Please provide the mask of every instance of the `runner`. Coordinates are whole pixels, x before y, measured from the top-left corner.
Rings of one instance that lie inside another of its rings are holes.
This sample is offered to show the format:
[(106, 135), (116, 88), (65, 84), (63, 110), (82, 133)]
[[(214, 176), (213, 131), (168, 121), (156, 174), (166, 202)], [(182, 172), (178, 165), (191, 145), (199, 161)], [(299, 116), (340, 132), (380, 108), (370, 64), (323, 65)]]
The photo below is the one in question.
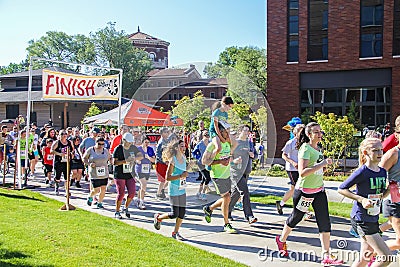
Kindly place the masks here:
[(196, 195), (199, 200), (207, 201), (206, 191), (209, 190), (208, 185), (211, 180), (210, 173), (205, 167), (206, 166), (202, 164), (202, 157), (209, 143), (209, 140), (210, 136), (208, 130), (203, 130), (202, 134), (201, 132), (202, 139), (198, 142), (194, 148), (192, 153), (193, 157), (197, 160), (197, 165), (199, 169), (199, 175), (201, 179), (201, 183), (200, 183), (198, 192)]
[(156, 148), (156, 170), (157, 178), (159, 182), (159, 184), (156, 196), (159, 199), (165, 199), (166, 197), (164, 190), (166, 185), (166, 181), (165, 177), (167, 169), (167, 163), (163, 161), (162, 154), (165, 147), (167, 146), (168, 142), (168, 137), (170, 134), (170, 130), (166, 127), (160, 129), (160, 131), (161, 137), (158, 142)]
[(122, 220), (120, 209), (125, 193), (125, 186), (128, 191), (128, 195), (125, 203), (124, 212), (126, 217), (130, 218), (129, 206), (133, 199), (135, 195), (135, 189), (134, 169), (135, 160), (140, 161), (143, 157), (139, 151), (136, 146), (133, 145), (134, 140), (132, 134), (126, 132), (122, 137), (122, 144), (116, 147), (113, 154), (114, 176), (114, 181), (116, 185), (117, 191), (116, 204), (115, 217)]
[(70, 185), (72, 186), (73, 185), (73, 181), (75, 181), (75, 184), (76, 188), (81, 188), (80, 182), (83, 175), (84, 163), (82, 159), (81, 155), (78, 150), (79, 147), (81, 142), (81, 138), (78, 136), (73, 136), (71, 139), (72, 144), (73, 142), (74, 148), (74, 153), (72, 154), (71, 165), (72, 177)]
[[(354, 230), (360, 237), (361, 246), (360, 253), (361, 256), (358, 262), (354, 261), (353, 266), (364, 266), (370, 261), (374, 261), (377, 263), (368, 266), (386, 266), (390, 264), (389, 257), (392, 253), (379, 233), (379, 216), (383, 195), (386, 189), (386, 170), (378, 166), (383, 154), (382, 145), (380, 139), (374, 138), (366, 138), (361, 143), (359, 149), (359, 168), (351, 174), (349, 178), (339, 186), (339, 193), (354, 200), (353, 207), (351, 213), (351, 223)], [(356, 184), (356, 190), (354, 194), (349, 189)], [(370, 257), (373, 251), (377, 254), (376, 260)]]
[(282, 256), (288, 257), (286, 240), (294, 227), (302, 220), (304, 215), (312, 204), (313, 209), (314, 209), (320, 235), (320, 239), (322, 247), (322, 265), (338, 265), (344, 262), (332, 258), (330, 254), (330, 239), (331, 225), (329, 216), (328, 203), (323, 181), (323, 168), (333, 162), (331, 158), (324, 159), (323, 155), (320, 151), (318, 144), (322, 139), (322, 132), (319, 124), (315, 122), (310, 122), (301, 132), (297, 147), (299, 148), (298, 161), (299, 180), (296, 184), (293, 196), (293, 209), (292, 213), (287, 219), (281, 234), (275, 237), (275, 239)]
[(154, 215), (154, 226), (156, 230), (160, 230), (161, 222), (166, 219), (176, 219), (174, 230), (172, 233), (172, 237), (177, 240), (184, 240), (184, 238), (180, 235), (179, 230), (184, 218), (186, 209), (186, 179), (188, 175), (187, 169), (186, 158), (184, 154), (186, 148), (183, 139), (173, 143), (169, 143), (164, 150), (163, 155), (164, 162), (169, 162), (166, 174), (166, 180), (169, 181), (169, 189), (171, 212), (162, 214), (158, 213)]
[(108, 181), (109, 174), (108, 167), (108, 163), (110, 159), (110, 155), (108, 149), (105, 148), (105, 141), (103, 137), (97, 137), (96, 140), (96, 145), (86, 150), (83, 159), (84, 163), (89, 166), (89, 178), (92, 185), (91, 188), (92, 188), (87, 198), (87, 203), (90, 207), (93, 201), (93, 197), (100, 192), (97, 204), (97, 208), (101, 209), (104, 208), (102, 203), (106, 192), (106, 188)]
[[(224, 225), (223, 230), (228, 233), (236, 233), (237, 231), (233, 228), (229, 222), (228, 218), (229, 206), (231, 200), (230, 193), (232, 183), (230, 177), (230, 166), (231, 144), (228, 142), (221, 142), (221, 150), (216, 154), (215, 146), (214, 143), (209, 143), (204, 154), (202, 159), (202, 163), (211, 167), (211, 177), (217, 192), (222, 198), (219, 199), (211, 205), (207, 205), (202, 208), (205, 214), (205, 219), (207, 223), (211, 223), (211, 217), (213, 212), (216, 208), (221, 207), (222, 212), (224, 219)], [(229, 133), (225, 127), (220, 123), (218, 123), (217, 127), (225, 141), (229, 139)]]
[(153, 148), (149, 146), (150, 142), (149, 138), (145, 137), (145, 138), (141, 146), (138, 147), (139, 153), (140, 151), (143, 156), (143, 158), (135, 167), (136, 174), (139, 179), (140, 183), (140, 188), (137, 206), (138, 206), (138, 208), (142, 210), (146, 209), (144, 202), (144, 198), (148, 181), (150, 177), (150, 172), (152, 165), (155, 161), (155, 154)]
[(49, 138), (47, 138), (46, 141), (46, 146), (42, 148), (43, 161), (44, 167), (44, 172), (46, 179), (45, 183), (48, 184), (50, 184), (50, 186), (53, 186), (52, 179), (53, 166), (54, 156), (51, 152), (51, 148), (53, 144), (53, 139)]

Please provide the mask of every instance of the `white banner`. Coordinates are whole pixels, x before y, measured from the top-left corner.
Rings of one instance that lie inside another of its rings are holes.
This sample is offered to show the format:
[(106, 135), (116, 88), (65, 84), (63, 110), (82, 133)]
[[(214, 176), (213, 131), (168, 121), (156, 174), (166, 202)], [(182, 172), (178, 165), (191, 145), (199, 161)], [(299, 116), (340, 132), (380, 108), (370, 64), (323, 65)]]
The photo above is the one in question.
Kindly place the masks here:
[(119, 79), (119, 75), (101, 76), (90, 76), (71, 74), (47, 70), (43, 70), (42, 80), (43, 90), (43, 99), (72, 100), (78, 101), (81, 100), (118, 100), (120, 87)]

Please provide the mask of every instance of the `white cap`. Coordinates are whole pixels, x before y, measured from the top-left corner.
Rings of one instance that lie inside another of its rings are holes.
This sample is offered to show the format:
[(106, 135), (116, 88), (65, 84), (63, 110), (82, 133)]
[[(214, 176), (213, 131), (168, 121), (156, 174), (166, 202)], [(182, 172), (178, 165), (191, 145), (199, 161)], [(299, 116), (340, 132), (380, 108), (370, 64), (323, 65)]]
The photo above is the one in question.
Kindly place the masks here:
[(128, 132), (129, 133), (124, 133), (122, 137), (122, 139), (126, 141), (126, 142), (133, 143), (134, 141), (133, 135), (132, 134)]

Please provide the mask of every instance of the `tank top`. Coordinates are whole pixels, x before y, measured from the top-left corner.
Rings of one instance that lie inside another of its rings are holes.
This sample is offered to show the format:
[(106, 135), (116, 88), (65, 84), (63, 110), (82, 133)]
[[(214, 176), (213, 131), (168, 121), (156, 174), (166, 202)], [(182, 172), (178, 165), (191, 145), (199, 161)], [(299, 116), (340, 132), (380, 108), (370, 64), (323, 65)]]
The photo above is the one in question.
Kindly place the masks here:
[(400, 150), (397, 146), (398, 158), (397, 163), (394, 165), (392, 167), (388, 172), (388, 176), (390, 181), (393, 181), (400, 182)]
[[(182, 195), (186, 193), (186, 190), (181, 186), (181, 182), (180, 179), (176, 179), (178, 180), (174, 180), (170, 181), (169, 186), (169, 192), (170, 196), (177, 196)], [(185, 171), (186, 171), (186, 160), (183, 156), (180, 163), (179, 160), (174, 155), (173, 160), (174, 164), (174, 168), (171, 175), (173, 176), (180, 175)]]
[[(58, 142), (57, 148), (55, 150), (56, 152), (65, 154), (67, 149), (68, 146), (71, 152), (72, 150), (72, 146), (70, 142), (71, 141), (67, 141), (67, 143), (65, 146), (60, 140), (56, 141)], [(66, 163), (66, 159), (58, 155), (55, 155), (54, 162), (57, 163)]]
[[(103, 148), (102, 152), (98, 154), (95, 150), (94, 147), (88, 148), (89, 152), (89, 156), (88, 160), (89, 164), (89, 170), (88, 168), (89, 178), (92, 179), (103, 179), (108, 178), (109, 174), (108, 163), (109, 154), (107, 149)], [(96, 166), (94, 168), (90, 166), (90, 163), (95, 163)]]

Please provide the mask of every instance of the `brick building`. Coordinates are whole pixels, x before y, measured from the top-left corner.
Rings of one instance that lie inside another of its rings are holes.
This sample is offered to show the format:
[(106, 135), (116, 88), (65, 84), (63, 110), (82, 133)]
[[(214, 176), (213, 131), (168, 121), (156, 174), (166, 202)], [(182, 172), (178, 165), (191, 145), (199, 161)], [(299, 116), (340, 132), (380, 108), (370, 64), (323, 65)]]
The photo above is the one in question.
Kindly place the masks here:
[[(281, 129), (292, 117), (299, 116), (303, 113), (320, 111), (324, 113), (332, 112), (338, 115), (345, 115), (354, 101), (360, 116), (360, 121), (365, 125), (377, 127), (392, 121), (400, 112), (400, 33), (400, 0), (368, 0), (352, 1), (340, 0), (336, 1), (320, 0), (267, 0), (267, 55), (268, 77), (267, 96), (275, 121), (275, 125), (269, 119), (269, 144), (277, 143), (275, 157), (280, 157), (280, 151), (288, 137), (287, 132)], [(270, 156), (276, 148), (270, 144), (268, 151)]]

